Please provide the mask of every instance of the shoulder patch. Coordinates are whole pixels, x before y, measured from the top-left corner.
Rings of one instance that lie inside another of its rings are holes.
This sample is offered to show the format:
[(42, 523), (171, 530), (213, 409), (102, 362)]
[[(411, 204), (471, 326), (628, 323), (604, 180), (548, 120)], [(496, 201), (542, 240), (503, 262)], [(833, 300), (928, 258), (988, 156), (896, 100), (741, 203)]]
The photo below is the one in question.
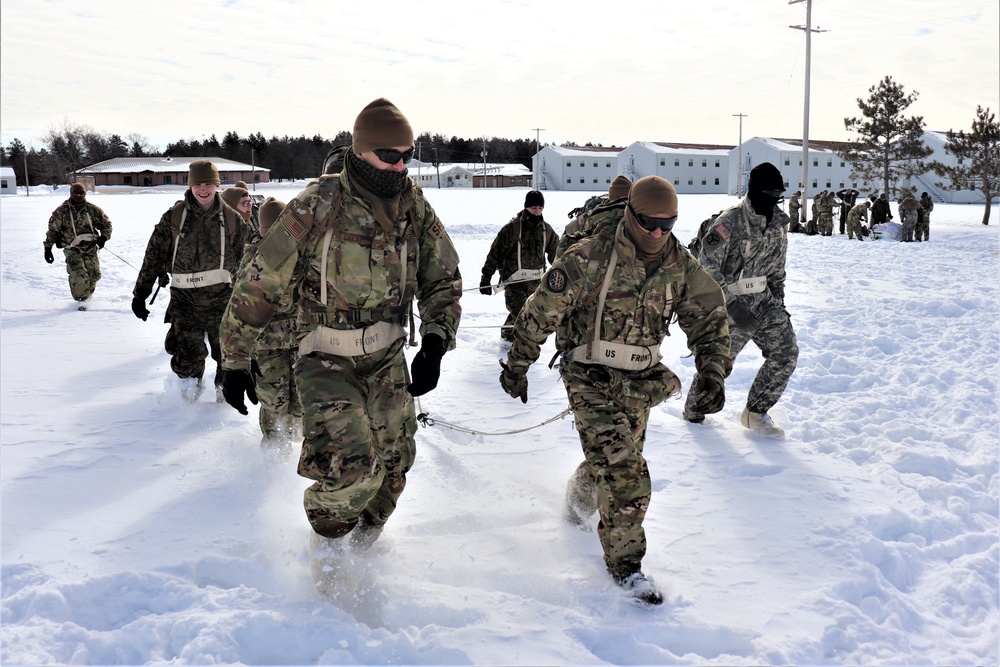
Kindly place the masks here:
[(442, 223), (439, 219), (435, 219), (435, 222), (431, 226), (428, 231), (435, 239), (440, 239), (444, 234), (444, 228)]
[(708, 245), (713, 247), (719, 244), (722, 240), (716, 232), (712, 232), (706, 237), (705, 242)]
[(545, 284), (547, 290), (554, 293), (561, 293), (565, 291), (567, 287), (568, 281), (566, 273), (560, 268), (552, 268), (546, 274)]
[(730, 230), (722, 223), (718, 223), (712, 231), (724, 240), (728, 240), (730, 238), (731, 234)]

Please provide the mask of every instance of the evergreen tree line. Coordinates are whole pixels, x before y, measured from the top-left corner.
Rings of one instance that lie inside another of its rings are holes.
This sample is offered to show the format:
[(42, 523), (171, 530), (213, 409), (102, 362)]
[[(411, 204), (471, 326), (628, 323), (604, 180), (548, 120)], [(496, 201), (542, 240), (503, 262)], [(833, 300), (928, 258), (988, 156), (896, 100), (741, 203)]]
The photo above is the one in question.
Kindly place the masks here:
[[(182, 139), (168, 144), (162, 152), (150, 145), (143, 135), (130, 134), (123, 140), (119, 134), (107, 134), (67, 121), (59, 128), (51, 129), (43, 138), (43, 147), (29, 149), (17, 138), (0, 150), (3, 165), (14, 169), (18, 182), (24, 184), (25, 154), (29, 180), (33, 185), (65, 183), (68, 177), (80, 169), (112, 158), (165, 156), (222, 158), (268, 168), (272, 180), (308, 179), (317, 176), (326, 155), (335, 146), (351, 144), (352, 132), (340, 131), (332, 139), (316, 134), (311, 137), (273, 136), (269, 139), (259, 132), (242, 137), (235, 131), (226, 132), (220, 141), (214, 133), (207, 139)], [(482, 152), (486, 151), (486, 161), (492, 163), (519, 163), (530, 169), (536, 143), (530, 139), (483, 138), (471, 139), (424, 133), (416, 138), (417, 157), (426, 163), (439, 164), (458, 163), (473, 164), (483, 162)]]
[[(900, 182), (931, 170), (951, 180), (953, 189), (972, 189), (982, 192), (986, 203), (983, 224), (988, 224), (992, 197), (1000, 196), (1000, 126), (991, 110), (979, 106), (970, 132), (948, 130), (946, 151), (957, 158), (957, 165), (946, 165), (938, 161), (925, 162), (932, 152), (921, 140), (926, 124), (921, 116), (905, 116), (906, 109), (917, 100), (918, 92), (908, 92), (888, 75), (868, 90), (869, 98), (856, 100), (862, 116), (845, 118), (845, 129), (857, 135), (837, 152), (852, 166), (852, 176), (862, 181), (880, 183), (888, 196), (895, 193)], [(0, 163), (12, 165), (20, 183), (24, 183), (25, 162), (31, 184), (62, 184), (81, 168), (115, 157), (144, 157), (158, 154), (142, 135), (105, 134), (86, 126), (65, 121), (62, 127), (51, 129), (43, 139), (44, 148), (28, 150), (18, 138), (0, 149)], [(176, 157), (217, 157), (269, 168), (271, 180), (304, 179), (318, 176), (325, 156), (334, 146), (351, 144), (351, 132), (341, 130), (333, 138), (276, 136), (267, 139), (260, 131), (243, 138), (236, 131), (228, 131), (220, 142), (214, 133), (206, 140), (181, 140), (167, 145), (162, 155)], [(474, 164), (483, 162), (521, 164), (530, 169), (537, 145), (530, 139), (481, 138), (465, 139), (424, 132), (416, 138), (417, 158), (434, 165), (451, 163)]]

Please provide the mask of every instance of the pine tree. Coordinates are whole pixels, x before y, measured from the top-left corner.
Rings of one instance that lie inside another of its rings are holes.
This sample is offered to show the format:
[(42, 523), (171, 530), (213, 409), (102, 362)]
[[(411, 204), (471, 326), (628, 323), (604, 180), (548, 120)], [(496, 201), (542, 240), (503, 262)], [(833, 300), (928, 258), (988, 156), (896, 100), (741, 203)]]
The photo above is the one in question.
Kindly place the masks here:
[(982, 192), (985, 199), (985, 210), (982, 221), (985, 226), (989, 224), (992, 199), (1000, 194), (1000, 126), (994, 114), (979, 105), (970, 132), (948, 130), (947, 135), (948, 142), (945, 146), (945, 151), (957, 158), (957, 165), (947, 165), (938, 161), (932, 162), (929, 166), (939, 176), (950, 179), (952, 190), (973, 189)]
[(869, 88), (868, 100), (856, 99), (863, 117), (845, 118), (845, 129), (858, 133), (859, 137), (851, 142), (838, 154), (852, 165), (852, 176), (863, 182), (882, 182), (887, 197), (893, 195), (897, 181), (923, 173), (928, 169), (922, 160), (934, 152), (921, 141), (925, 124), (921, 116), (906, 117), (902, 114), (918, 97), (916, 90), (906, 95), (903, 86), (892, 80), (891, 76), (887, 76), (878, 84)]

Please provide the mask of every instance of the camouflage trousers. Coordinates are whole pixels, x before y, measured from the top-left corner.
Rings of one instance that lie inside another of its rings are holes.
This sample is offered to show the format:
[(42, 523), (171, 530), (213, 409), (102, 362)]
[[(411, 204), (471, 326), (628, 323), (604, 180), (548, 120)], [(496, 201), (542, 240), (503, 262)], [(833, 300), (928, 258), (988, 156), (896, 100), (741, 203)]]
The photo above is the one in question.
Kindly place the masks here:
[[(753, 341), (761, 351), (764, 362), (756, 375), (748, 393), (746, 404), (750, 412), (765, 413), (777, 403), (784, 391), (796, 366), (799, 351), (795, 334), (787, 310), (780, 306), (773, 306), (759, 317), (755, 326), (739, 327), (730, 319), (729, 324), (731, 340), (730, 356), (735, 364), (736, 358), (749, 341)], [(695, 398), (694, 394), (689, 391), (686, 401), (685, 413), (696, 414), (692, 408)], [(697, 383), (700, 374), (696, 373), (692, 385)]]
[(596, 488), (596, 508), (600, 518), (597, 531), (603, 550), (605, 563), (612, 576), (625, 577), (641, 568), (641, 563), (646, 551), (646, 538), (642, 524), (651, 498), (651, 481), (643, 452), (649, 408), (634, 409), (625, 407), (581, 379), (563, 376), (585, 458), (573, 476), (567, 495), (569, 502), (577, 502), (580, 507), (594, 507), (592, 488)]
[(856, 235), (858, 240), (862, 240), (861, 223), (859, 218), (849, 218), (847, 224), (846, 228), (849, 239), (854, 239)]
[(165, 338), (164, 349), (171, 357), (171, 370), (180, 378), (203, 377), (205, 369), (205, 361), (209, 354), (216, 364), (214, 383), (219, 387), (222, 379), (221, 366), (220, 329), (222, 310), (214, 312), (199, 312), (180, 315), (175, 312), (170, 315), (170, 327)]
[(307, 517), (315, 532), (334, 539), (350, 532), (359, 521), (369, 526), (382, 527), (393, 512), (406, 484), (406, 474), (413, 465), (416, 451), (414, 437), (417, 426), (413, 400), (407, 391), (408, 377), (401, 341), (374, 355), (348, 358), (314, 353), (300, 358), (294, 370), (302, 408), (303, 445), (297, 474), (315, 481), (304, 493), (304, 506)]
[(294, 365), (298, 358), (297, 347), (290, 349), (256, 349), (254, 357), (263, 376), (256, 378), (256, 392), (260, 402), (259, 417), (259, 424), (265, 440), (290, 440), (301, 421), (302, 410), (294, 377)]
[(535, 290), (539, 285), (541, 281), (528, 281), (530, 282), (516, 283), (504, 288), (505, 306), (509, 313), (504, 323), (504, 327), (501, 331), (501, 336), (504, 340), (513, 341), (513, 325), (516, 319), (523, 307), (527, 299)]
[(818, 232), (822, 235), (831, 236), (833, 232), (833, 218), (831, 213), (820, 213), (817, 224)]
[(95, 290), (97, 282), (101, 279), (100, 263), (96, 246), (91, 246), (86, 249), (72, 248), (65, 248), (64, 252), (69, 285), (73, 299), (77, 301), (82, 301), (91, 297)]
[[(913, 241), (917, 227), (917, 214), (914, 212), (907, 212), (902, 215), (902, 241)], [(920, 240), (918, 236), (916, 240)]]
[(915, 228), (914, 234), (916, 241), (929, 240), (929, 215), (925, 214), (919, 218)]

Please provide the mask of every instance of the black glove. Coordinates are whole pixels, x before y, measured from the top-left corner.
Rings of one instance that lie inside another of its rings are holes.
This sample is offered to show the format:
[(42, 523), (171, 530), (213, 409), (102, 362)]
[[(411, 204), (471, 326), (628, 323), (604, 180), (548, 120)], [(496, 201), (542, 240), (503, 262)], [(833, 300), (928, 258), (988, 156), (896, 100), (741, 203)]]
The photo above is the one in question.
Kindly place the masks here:
[(95, 242), (99, 249), (103, 249), (108, 239), (104, 235), (100, 235), (96, 238)]
[(500, 383), (505, 392), (513, 398), (520, 398), (523, 404), (527, 402), (527, 390), (528, 384), (526, 374), (515, 372), (501, 360), (500, 364), (503, 370), (500, 376)]
[(721, 411), (725, 403), (725, 389), (724, 380), (717, 372), (710, 371), (699, 375), (690, 390), (695, 399), (691, 409), (695, 412), (701, 414), (712, 414)]
[(730, 320), (739, 328), (744, 329), (751, 329), (756, 328), (758, 322), (748, 306), (740, 299), (740, 298), (739, 297), (726, 305), (728, 316)]
[(131, 305), (132, 310), (136, 317), (144, 321), (148, 319), (149, 311), (145, 305), (144, 298), (136, 296), (134, 296)]
[(420, 349), (412, 361), (410, 374), (412, 382), (408, 385), (407, 389), (412, 396), (421, 396), (436, 388), (440, 375), (440, 364), (445, 352), (444, 342), (439, 335), (431, 333), (423, 337)]
[(250, 370), (223, 370), (222, 389), (224, 398), (227, 403), (243, 415), (248, 415), (248, 410), (244, 401), (244, 393), (253, 405), (258, 404), (255, 376), (262, 377), (257, 361), (253, 359)]
[(54, 257), (52, 251), (51, 246), (44, 246), (44, 258), (47, 263), (52, 264), (54, 261)]
[(483, 274), (480, 285), (480, 293), (484, 295), (492, 295), (493, 293), (491, 282), (492, 274)]

